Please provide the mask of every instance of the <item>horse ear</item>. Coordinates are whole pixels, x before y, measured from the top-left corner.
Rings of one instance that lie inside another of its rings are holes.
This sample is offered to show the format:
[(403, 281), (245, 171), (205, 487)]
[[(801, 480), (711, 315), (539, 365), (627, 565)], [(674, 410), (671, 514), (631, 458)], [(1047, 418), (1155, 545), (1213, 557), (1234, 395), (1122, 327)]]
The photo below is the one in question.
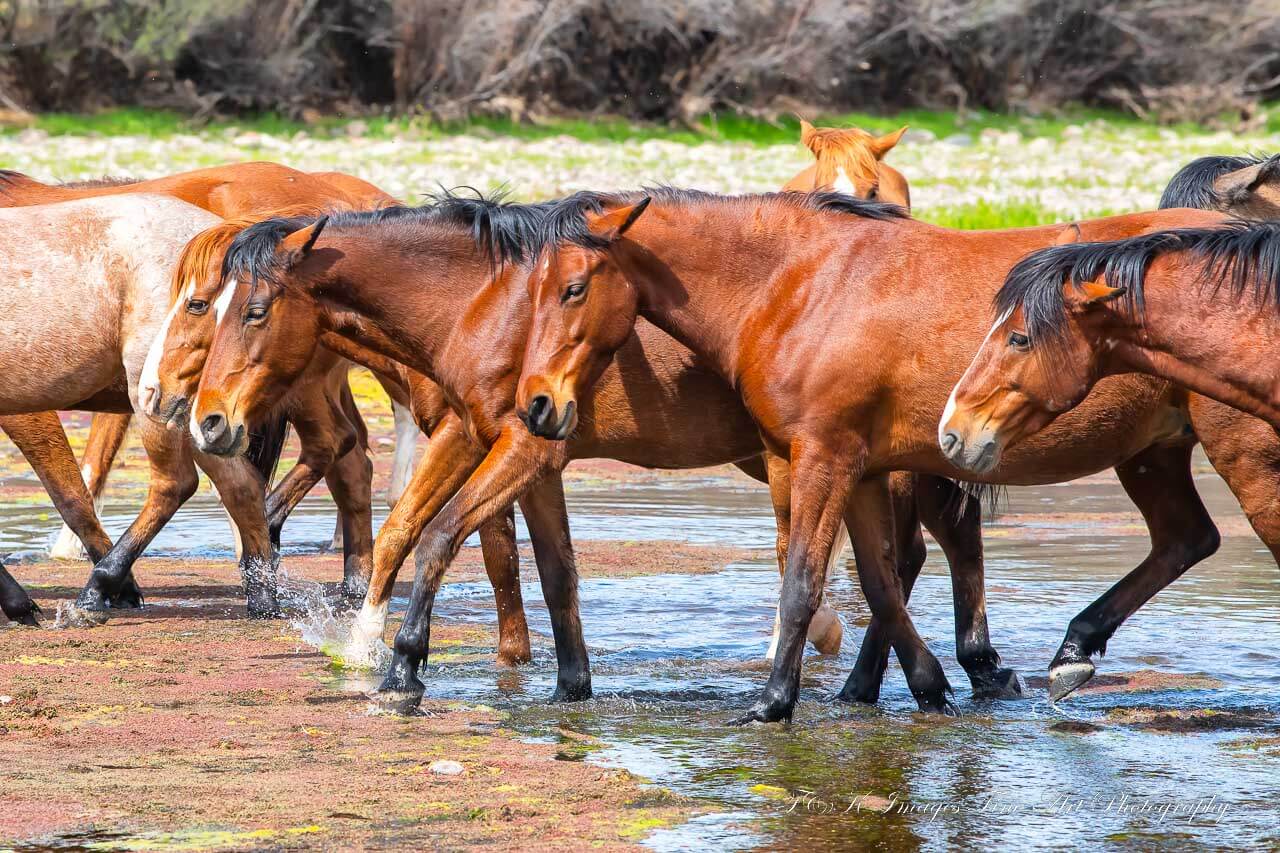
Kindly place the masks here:
[(651, 197), (647, 196), (635, 204), (617, 207), (600, 214), (589, 214), (587, 218), (588, 229), (594, 235), (608, 242), (613, 242), (622, 236), (651, 203)]
[(1113, 287), (1100, 280), (1093, 280), (1076, 286), (1068, 285), (1070, 299), (1081, 307), (1086, 308), (1112, 301), (1125, 295), (1128, 291), (1127, 287)]
[(883, 135), (872, 140), (870, 145), (877, 159), (883, 158), (890, 150), (896, 146), (910, 126), (904, 126), (896, 131)]
[(1084, 236), (1078, 222), (1072, 222), (1060, 232), (1054, 241), (1053, 245), (1065, 245), (1082, 241)]
[(292, 266), (300, 262), (311, 250), (327, 223), (328, 216), (323, 216), (310, 225), (297, 230), (285, 237), (281, 242), (279, 252), (286, 256), (288, 265)]
[(819, 139), (817, 130), (813, 125), (803, 118), (800, 118), (800, 128), (801, 132), (800, 139), (801, 143), (807, 147), (816, 154), (815, 145)]

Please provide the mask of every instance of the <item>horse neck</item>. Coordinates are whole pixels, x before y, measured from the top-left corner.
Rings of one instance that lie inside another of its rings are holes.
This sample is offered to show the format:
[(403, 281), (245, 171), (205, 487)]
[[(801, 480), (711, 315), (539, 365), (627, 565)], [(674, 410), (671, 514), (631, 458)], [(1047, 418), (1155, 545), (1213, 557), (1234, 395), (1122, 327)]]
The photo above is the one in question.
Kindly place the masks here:
[(349, 233), (326, 234), (315, 257), (323, 257), (323, 249), (338, 249), (342, 257), (328, 272), (309, 280), (309, 291), (322, 307), (324, 326), (332, 332), (434, 379), (439, 355), (443, 351), (463, 314), (490, 276), (489, 264), (476, 250), (469, 234), (449, 241), (429, 238), (404, 241), (371, 228)]
[(769, 227), (749, 214), (745, 218), (726, 207), (703, 205), (682, 210), (669, 208), (652, 210), (635, 222), (615, 251), (619, 264), (638, 293), (638, 313), (681, 343), (711, 361), (726, 378), (736, 375), (739, 344), (758, 301), (787, 262), (788, 245), (792, 240), (784, 226)]
[(1280, 314), (1273, 305), (1257, 303), (1250, 294), (1232, 295), (1223, 284), (1223, 291), (1213, 297), (1202, 287), (1190, 284), (1200, 270), (1158, 258), (1147, 274), (1144, 289), (1144, 308), (1141, 318), (1130, 318), (1126, 312), (1117, 312), (1102, 336), (1112, 342), (1111, 372), (1135, 369), (1160, 376), (1201, 394), (1266, 419), (1280, 428), (1280, 372), (1276, 371), (1274, 355), (1280, 347)]

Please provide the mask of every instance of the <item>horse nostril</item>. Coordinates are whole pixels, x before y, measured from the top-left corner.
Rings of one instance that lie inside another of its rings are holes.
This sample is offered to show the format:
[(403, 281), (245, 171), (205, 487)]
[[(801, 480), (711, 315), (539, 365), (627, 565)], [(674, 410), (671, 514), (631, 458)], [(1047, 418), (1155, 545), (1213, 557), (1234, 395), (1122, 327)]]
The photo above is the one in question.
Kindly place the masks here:
[(549, 418), (554, 407), (550, 396), (546, 394), (538, 394), (530, 403), (528, 413), (528, 423), (536, 429), (542, 426)]
[(210, 440), (216, 439), (221, 433), (225, 431), (226, 423), (226, 418), (221, 414), (215, 413), (207, 416), (201, 421), (201, 430), (205, 437)]
[(953, 430), (948, 430), (943, 436), (941, 442), (941, 447), (944, 453), (951, 454), (954, 448), (956, 448), (960, 441), (958, 433)]

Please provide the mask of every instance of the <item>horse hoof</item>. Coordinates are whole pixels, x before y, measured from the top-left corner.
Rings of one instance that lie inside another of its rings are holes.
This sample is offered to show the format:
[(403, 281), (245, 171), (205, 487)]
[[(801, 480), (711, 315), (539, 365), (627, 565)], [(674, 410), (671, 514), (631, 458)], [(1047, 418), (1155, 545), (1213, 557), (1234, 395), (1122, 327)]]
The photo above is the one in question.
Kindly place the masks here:
[(759, 702), (754, 705), (743, 715), (728, 722), (730, 726), (743, 726), (752, 724), (777, 723), (775, 722), (790, 723), (794, 706), (789, 707), (779, 702)]
[(39, 622), (38, 617), (42, 612), (40, 607), (33, 601), (28, 600), (25, 605), (13, 611), (5, 610), (3, 611), (13, 623), (24, 626), (33, 627), (39, 627)]
[(366, 596), (369, 586), (369, 579), (359, 576), (354, 577), (345, 578), (341, 587), (341, 594), (350, 604), (355, 605), (361, 604)]
[(585, 684), (571, 685), (558, 684), (550, 699), (551, 703), (564, 703), (586, 701), (592, 697), (592, 689), (589, 682)]
[(880, 682), (863, 683), (861, 679), (855, 679), (851, 677), (836, 697), (837, 701), (854, 704), (877, 705), (879, 700)]
[(811, 642), (819, 653), (826, 655), (836, 655), (840, 653), (843, 636), (843, 627), (838, 617), (832, 614), (832, 619), (826, 628), (819, 636), (810, 638)]
[(1004, 668), (974, 678), (972, 682), (974, 697), (978, 699), (1012, 700), (1024, 698), (1024, 691), (1019, 677), (1014, 669)]
[(389, 686), (385, 683), (377, 689), (367, 694), (370, 700), (379, 712), (405, 716), (424, 715), (419, 708), (426, 689), (420, 682), (416, 684), (408, 683), (403, 685)]
[(960, 717), (961, 713), (957, 706), (949, 699), (950, 688), (926, 694), (916, 694), (919, 712), (955, 717)]
[(89, 628), (98, 627), (106, 623), (110, 617), (107, 609), (86, 609), (75, 604), (64, 604), (60, 605), (56, 613), (54, 627), (58, 629), (69, 628)]
[(1048, 683), (1050, 701), (1056, 703), (1065, 698), (1089, 681), (1095, 673), (1096, 669), (1092, 662), (1085, 660), (1060, 663), (1050, 667)]
[(122, 587), (120, 591), (110, 596), (109, 604), (112, 610), (137, 609), (142, 608), (144, 601), (142, 593), (135, 581), (130, 578)]

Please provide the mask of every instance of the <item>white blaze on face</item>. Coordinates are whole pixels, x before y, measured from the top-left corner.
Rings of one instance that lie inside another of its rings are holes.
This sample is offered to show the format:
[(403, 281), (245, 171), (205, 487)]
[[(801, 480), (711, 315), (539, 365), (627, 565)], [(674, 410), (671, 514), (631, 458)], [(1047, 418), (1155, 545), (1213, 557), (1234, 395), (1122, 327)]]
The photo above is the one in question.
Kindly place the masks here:
[(140, 410), (146, 413), (154, 412), (151, 403), (158, 405), (160, 384), (158, 373), (161, 360), (163, 356), (169, 330), (178, 313), (194, 293), (197, 283), (193, 276), (184, 290), (171, 307), (150, 347), (140, 376), (138, 388), (138, 402)]
[(238, 282), (232, 281), (228, 283), (224, 283), (223, 289), (214, 304), (215, 316), (216, 322), (220, 324), (228, 309), (236, 287), (238, 286)]
[[(953, 388), (950, 394), (938, 427), (938, 437), (940, 445), (944, 443), (943, 439), (949, 422), (953, 416), (957, 407), (956, 398), (957, 390), (967, 376), (969, 371), (972, 367), (972, 363)], [(1010, 307), (999, 316), (984, 338), (979, 350), (985, 347), (987, 343), (998, 328), (1009, 319), (1013, 312), (1014, 308)]]
[(837, 168), (836, 178), (832, 185), (832, 190), (854, 196), (858, 195), (856, 188), (852, 181), (848, 176), (843, 166)]

